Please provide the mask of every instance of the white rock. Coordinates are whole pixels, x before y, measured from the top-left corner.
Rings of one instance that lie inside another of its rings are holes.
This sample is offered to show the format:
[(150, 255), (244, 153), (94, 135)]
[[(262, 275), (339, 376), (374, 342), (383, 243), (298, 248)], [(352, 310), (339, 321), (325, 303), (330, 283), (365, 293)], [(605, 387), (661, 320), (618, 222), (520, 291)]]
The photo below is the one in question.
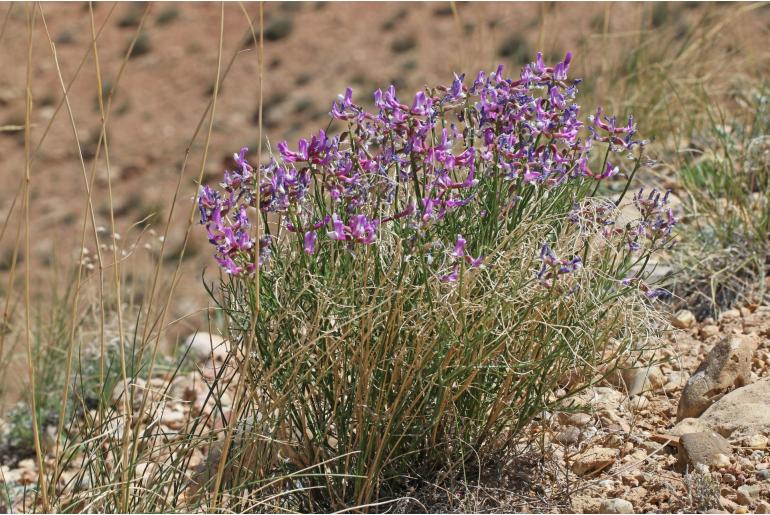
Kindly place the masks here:
[[(765, 449), (768, 445), (768, 437), (761, 434), (754, 434), (746, 439), (747, 446), (753, 449)], [(767, 408), (770, 409), (770, 407)]]
[(621, 378), (626, 391), (629, 396), (637, 395), (649, 391), (653, 391), (658, 389), (665, 383), (665, 379), (659, 367), (657, 366), (640, 366), (642, 367), (624, 369), (620, 371)]
[[(128, 389), (133, 396), (134, 407), (136, 408), (141, 404), (146, 391), (146, 382), (143, 378), (128, 378), (127, 383)], [(121, 379), (116, 383), (112, 393), (112, 400), (114, 405), (119, 405), (122, 407), (124, 400), (123, 398), (126, 384)]]
[(135, 477), (139, 480), (140, 484), (144, 486), (148, 486), (151, 482), (159, 467), (158, 463), (148, 462), (141, 462), (136, 464), (135, 469)]
[(751, 491), (745, 484), (737, 489), (736, 495), (736, 499), (739, 504), (745, 506), (750, 506), (753, 500)]
[(36, 467), (36, 462), (34, 459), (28, 458), (30, 459), (24, 459), (19, 461), (18, 464), (18, 468), (23, 469), (33, 469), (33, 471)]
[(663, 388), (666, 393), (670, 393), (678, 390), (684, 387), (689, 377), (689, 373), (682, 371), (673, 371), (667, 375), (667, 381)]
[(632, 504), (626, 500), (618, 498), (613, 498), (611, 499), (606, 499), (601, 502), (600, 509), (600, 513), (613, 514), (631, 514), (635, 513)]
[(7, 466), (3, 465), (0, 469), (0, 472), (2, 472), (2, 476), (6, 483), (18, 483), (21, 477), (22, 469), (11, 469)]
[(714, 455), (712, 459), (712, 465), (717, 468), (725, 468), (730, 466), (731, 464), (730, 458), (725, 454), (719, 453)]
[(189, 348), (189, 355), (193, 356), (197, 361), (202, 362), (212, 357), (216, 360), (223, 361), (229, 351), (229, 345), (224, 338), (218, 335), (205, 332), (198, 332), (188, 336), (183, 343), (183, 353)]
[(694, 433), (703, 432), (711, 430), (709, 425), (697, 418), (685, 418), (679, 422), (671, 429), (666, 432), (669, 434), (675, 436), (680, 436), (689, 433)]
[(616, 482), (611, 479), (606, 479), (598, 481), (598, 486), (606, 490), (611, 490), (615, 488), (615, 483)]
[(719, 334), (720, 331), (718, 326), (712, 324), (708, 324), (700, 327), (700, 337), (706, 339)]
[(593, 419), (593, 417), (586, 413), (573, 413), (567, 418), (568, 424), (578, 427), (584, 427), (590, 423)]

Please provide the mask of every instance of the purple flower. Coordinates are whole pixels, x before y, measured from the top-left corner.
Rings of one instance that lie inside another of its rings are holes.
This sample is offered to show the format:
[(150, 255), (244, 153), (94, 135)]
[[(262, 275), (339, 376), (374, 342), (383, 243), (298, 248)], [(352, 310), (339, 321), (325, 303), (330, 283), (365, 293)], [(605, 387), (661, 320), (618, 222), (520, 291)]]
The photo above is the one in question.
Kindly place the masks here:
[(367, 219), (365, 215), (356, 215), (351, 218), (350, 225), (350, 234), (355, 241), (368, 245), (374, 242), (376, 234), (376, 230), (377, 224)]
[(480, 255), (479, 257), (475, 258), (469, 255), (465, 256), (466, 261), (471, 268), (478, 268), (482, 266), (484, 260), (484, 256)]
[(352, 101), (352, 89), (347, 87), (344, 95), (339, 95), (338, 101), (332, 103), (331, 112), (331, 116), (336, 119), (342, 120), (356, 117), (356, 114), (350, 111), (354, 108)]
[(672, 293), (663, 288), (653, 288), (637, 277), (627, 277), (620, 282), (625, 286), (636, 288), (642, 292), (646, 298), (653, 300), (659, 298), (668, 298)]
[(307, 231), (304, 236), (304, 252), (310, 255), (314, 254), (316, 249), (316, 245), (317, 235), (315, 231)]
[(451, 271), (447, 274), (439, 276), (440, 282), (445, 283), (452, 283), (458, 281), (458, 271), (459, 267), (456, 265), (454, 265)]
[(458, 234), (457, 237), (453, 252), (452, 251), (452, 256), (459, 259), (464, 257), (465, 253), (465, 249), (466, 241), (462, 235)]
[(326, 233), (328, 237), (334, 240), (340, 241), (344, 241), (348, 239), (346, 233), (347, 226), (343, 223), (336, 213), (332, 215), (332, 224), (333, 230)]
[(238, 275), (243, 272), (243, 268), (235, 263), (232, 258), (228, 256), (222, 257), (217, 257), (217, 260), (221, 267), (229, 274), (234, 275)]
[(550, 287), (553, 285), (553, 280), (564, 274), (570, 274), (576, 272), (582, 265), (582, 261), (579, 256), (575, 256), (571, 259), (560, 259), (547, 243), (542, 246), (540, 254), (540, 258), (542, 265), (536, 276), (545, 286)]

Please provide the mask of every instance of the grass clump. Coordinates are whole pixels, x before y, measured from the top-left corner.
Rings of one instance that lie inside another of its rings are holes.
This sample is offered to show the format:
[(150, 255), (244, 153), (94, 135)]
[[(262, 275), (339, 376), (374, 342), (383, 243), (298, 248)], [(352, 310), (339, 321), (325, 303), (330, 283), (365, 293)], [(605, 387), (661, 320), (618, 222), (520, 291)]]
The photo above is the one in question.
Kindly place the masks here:
[[(258, 174), (245, 158), (246, 149), (236, 156), (237, 170), (226, 173), (222, 192), (204, 186), (198, 199), (203, 221), (225, 276), (211, 291), (225, 316), (242, 384), (230, 433), (236, 456), (250, 458), (236, 465), (258, 484), (275, 482), (276, 491), (293, 491), (283, 498), (285, 509), (307, 511), (340, 509), (398, 498), (408, 478), (434, 479), (438, 473), (458, 473), (478, 454), (489, 455), (510, 449), (522, 428), (538, 414), (594, 383), (643, 348), (649, 325), (647, 300), (666, 294), (646, 283), (645, 266), (653, 253), (668, 245), (675, 218), (666, 208), (667, 194), (639, 192), (633, 198), (639, 216), (624, 224), (616, 221), (632, 177), (644, 163), (643, 142), (634, 139), (636, 128), (598, 113), (582, 123), (574, 101), (577, 83), (567, 79), (570, 54), (560, 64), (546, 67), (540, 55), (514, 81), (503, 76), (501, 67), (493, 74), (480, 73), (469, 86), (458, 75), (452, 84), (419, 92), (410, 106), (399, 101), (394, 87), (374, 93), (378, 111), (370, 114), (354, 102), (349, 88), (332, 107), (332, 117), (343, 126), (340, 136), (322, 132), (291, 150), (284, 142)], [(594, 197), (603, 180), (626, 176), (624, 190), (614, 198)], [(221, 487), (226, 468), (223, 464), (210, 480), (207, 492)], [(236, 496), (246, 487), (230, 484), (227, 495)], [(236, 430), (242, 421), (249, 421), (249, 433)], [(553, 394), (559, 387), (568, 393), (557, 400)], [(259, 206), (260, 219), (248, 213)]]
[(683, 233), (685, 251), (679, 257), (682, 275), (676, 286), (678, 294), (695, 308), (699, 317), (715, 316), (719, 310), (731, 307), (737, 303), (761, 301), (765, 293), (770, 240), (770, 122), (769, 90), (765, 85), (737, 98), (745, 107), (739, 111), (744, 114), (727, 116), (713, 103), (704, 104), (711, 122), (707, 130), (695, 134), (691, 146), (680, 153), (681, 182), (687, 193), (685, 200), (687, 228)]

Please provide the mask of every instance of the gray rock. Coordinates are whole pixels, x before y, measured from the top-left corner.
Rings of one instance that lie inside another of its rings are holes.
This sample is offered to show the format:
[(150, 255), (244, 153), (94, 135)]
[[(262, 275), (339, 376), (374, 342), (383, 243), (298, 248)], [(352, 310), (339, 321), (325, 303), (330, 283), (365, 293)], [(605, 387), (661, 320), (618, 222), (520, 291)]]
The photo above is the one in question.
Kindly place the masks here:
[(719, 455), (729, 456), (732, 452), (729, 442), (715, 432), (686, 433), (680, 437), (677, 447), (677, 454), (678, 460), (677, 465), (680, 470), (693, 469), (696, 465), (701, 464), (709, 466), (716, 466), (721, 465), (721, 460)]
[(629, 501), (619, 498), (613, 498), (611, 499), (606, 499), (601, 502), (600, 509), (600, 513), (613, 514), (631, 514), (635, 513), (632, 505)]
[(756, 337), (746, 336), (741, 335), (728, 338), (717, 343), (684, 387), (677, 411), (677, 420), (701, 415), (710, 406), (724, 395), (728, 389), (734, 386), (742, 386), (748, 383), (751, 377), (751, 363), (753, 354), (757, 347), (758, 342)]
[(567, 418), (567, 423), (574, 426), (579, 427), (584, 427), (593, 421), (593, 417), (586, 413), (572, 413)]
[(770, 377), (764, 377), (755, 383), (732, 391), (711, 406), (699, 417), (700, 421), (726, 438), (736, 439), (747, 438), (757, 434), (770, 435)]
[(554, 439), (557, 442), (563, 445), (567, 446), (576, 444), (580, 438), (580, 431), (577, 427), (573, 426), (567, 426), (557, 434)]
[(759, 494), (759, 490), (756, 486), (752, 487), (747, 485), (743, 485), (738, 488), (736, 494), (736, 499), (739, 505), (748, 506), (752, 504), (754, 497)]

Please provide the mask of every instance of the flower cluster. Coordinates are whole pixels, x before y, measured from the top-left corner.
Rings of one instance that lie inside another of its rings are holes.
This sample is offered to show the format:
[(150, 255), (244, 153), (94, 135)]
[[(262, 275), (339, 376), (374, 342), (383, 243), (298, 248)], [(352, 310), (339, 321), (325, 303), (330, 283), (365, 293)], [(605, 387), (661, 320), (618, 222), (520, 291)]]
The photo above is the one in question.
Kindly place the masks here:
[(641, 217), (637, 225), (627, 234), (630, 250), (640, 250), (644, 241), (648, 248), (664, 248), (673, 242), (672, 231), (677, 222), (669, 203), (670, 190), (663, 195), (654, 188), (646, 197), (642, 188), (634, 196), (634, 203), (638, 209)]
[(671, 293), (667, 290), (663, 288), (654, 288), (649, 285), (637, 277), (628, 277), (620, 282), (625, 286), (639, 289), (649, 300), (670, 297)]
[[(245, 148), (236, 156), (237, 170), (226, 172), (219, 192), (207, 186), (198, 195), (202, 221), (216, 250), (217, 260), (229, 274), (249, 274), (268, 261), (271, 239), (264, 239), (258, 246), (250, 234), (249, 207), (277, 216), (283, 228), (297, 236), (298, 249), (309, 255), (317, 253), (320, 245), (339, 245), (351, 251), (357, 245), (374, 245), (385, 229), (409, 236), (417, 248), (444, 249), (439, 264), (447, 273), (436, 275), (441, 281), (454, 281), (461, 266), (480, 267), (483, 257), (474, 258), (465, 251), (466, 240), (444, 221), (461, 213), (477, 219), (505, 220), (527, 191), (552, 189), (570, 181), (604, 180), (621, 172), (608, 158), (598, 173), (590, 170), (591, 147), (597, 142), (606, 143), (609, 153), (627, 153), (644, 143), (634, 139), (636, 130), (631, 119), (624, 127), (599, 112), (586, 123), (580, 120), (580, 107), (574, 102), (579, 81), (566, 78), (572, 58), (570, 53), (553, 67), (544, 64), (541, 54), (514, 79), (504, 76), (502, 65), (493, 73), (479, 72), (473, 81), (466, 84), (465, 75), (456, 75), (450, 85), (420, 90), (409, 104), (399, 99), (394, 86), (374, 92), (375, 110), (370, 112), (354, 102), (350, 88), (331, 105), (330, 117), (345, 128), (334, 136), (322, 130), (309, 139), (301, 139), (294, 150), (284, 141), (277, 145), (278, 153), (255, 169), (245, 160)], [(483, 241), (468, 242), (478, 256), (484, 250)], [(260, 260), (255, 259), (255, 249), (259, 249)]]
[(539, 257), (542, 264), (537, 276), (538, 280), (546, 287), (551, 288), (559, 277), (566, 274), (571, 274), (579, 270), (582, 265), (582, 261), (579, 256), (575, 256), (571, 259), (560, 259), (548, 244), (543, 244)]

